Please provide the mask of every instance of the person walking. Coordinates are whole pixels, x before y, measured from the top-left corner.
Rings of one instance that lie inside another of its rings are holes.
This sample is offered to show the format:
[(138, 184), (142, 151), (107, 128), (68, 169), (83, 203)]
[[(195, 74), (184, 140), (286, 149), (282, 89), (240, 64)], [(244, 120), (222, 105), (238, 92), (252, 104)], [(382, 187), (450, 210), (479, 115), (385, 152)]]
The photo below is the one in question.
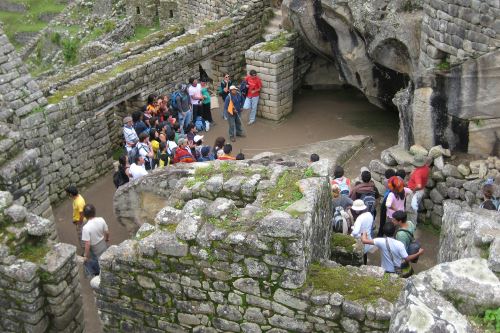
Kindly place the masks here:
[[(371, 233), (373, 228), (374, 216), (370, 213), (368, 208), (362, 200), (358, 199), (353, 202), (351, 209), (354, 213), (355, 221), (352, 230), (351, 234), (354, 238), (359, 239), (363, 233), (367, 233), (370, 240), (371, 240)], [(372, 248), (370, 245), (365, 245), (363, 258), (364, 264), (367, 264), (367, 255), (368, 251)]]
[(85, 204), (85, 200), (79, 193), (78, 189), (73, 185), (71, 185), (66, 188), (66, 193), (71, 197), (72, 201), (72, 222), (75, 226), (77, 234), (77, 239), (83, 251), (84, 245), (82, 242), (82, 230), (84, 218), (83, 212)]
[(84, 207), (83, 214), (87, 221), (82, 230), (82, 240), (84, 243), (84, 262), (87, 275), (94, 276), (99, 275), (100, 271), (98, 262), (100, 257), (107, 248), (107, 243), (109, 240), (109, 230), (105, 220), (101, 217), (96, 217), (96, 210), (93, 204), (86, 204)]
[(236, 87), (231, 85), (230, 90), (230, 94), (226, 98), (224, 106), (224, 114), (228, 121), (229, 127), (229, 136), (231, 141), (234, 142), (236, 141), (235, 136), (245, 137), (241, 121), (241, 115), (243, 100)]
[(183, 84), (178, 84), (178, 91), (174, 94), (175, 101), (174, 105), (177, 110), (178, 114), (178, 120), (180, 132), (183, 134), (187, 126), (192, 120), (192, 112), (191, 108), (190, 99), (187, 90), (187, 85)]
[(262, 88), (262, 83), (261, 79), (257, 76), (257, 72), (255, 70), (251, 70), (245, 79), (248, 87), (248, 91), (243, 108), (244, 109), (250, 109), (248, 125), (252, 125), (255, 121), (261, 88)]
[[(230, 89), (229, 89), (233, 84), (228, 73), (225, 73), (221, 82), (219, 86), (218, 91), (219, 96), (221, 96), (223, 102), (225, 102), (226, 98), (229, 94), (230, 93)], [(227, 119), (222, 111), (224, 120), (228, 120)]]

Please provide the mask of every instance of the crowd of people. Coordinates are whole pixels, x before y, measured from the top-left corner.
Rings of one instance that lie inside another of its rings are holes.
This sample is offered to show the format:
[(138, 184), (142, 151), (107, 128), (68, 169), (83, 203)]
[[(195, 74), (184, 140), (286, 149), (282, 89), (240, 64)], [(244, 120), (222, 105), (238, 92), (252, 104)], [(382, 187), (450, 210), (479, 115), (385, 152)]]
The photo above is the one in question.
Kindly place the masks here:
[[(196, 78), (189, 78), (188, 84), (180, 83), (172, 94), (160, 96), (152, 95), (148, 96), (147, 105), (123, 119), (123, 133), (126, 153), (119, 158), (119, 168), (113, 177), (117, 188), (132, 179), (136, 179), (142, 177), (155, 168), (181, 162), (187, 163), (213, 160), (217, 159), (228, 160), (235, 159), (240, 160), (245, 158), (242, 153), (233, 156), (232, 145), (223, 137), (218, 137), (212, 146), (205, 145), (203, 131), (207, 131), (216, 124), (212, 117), (211, 102), (212, 97), (207, 84), (207, 80), (202, 79), (200, 84)], [(223, 117), (228, 123), (229, 140), (234, 143), (237, 137), (246, 137), (242, 122), (242, 116), (243, 110), (249, 110), (248, 125), (252, 125), (255, 121), (262, 83), (255, 70), (251, 70), (238, 87), (232, 81), (229, 74), (225, 74), (217, 89), (217, 93), (224, 102), (222, 112)]]

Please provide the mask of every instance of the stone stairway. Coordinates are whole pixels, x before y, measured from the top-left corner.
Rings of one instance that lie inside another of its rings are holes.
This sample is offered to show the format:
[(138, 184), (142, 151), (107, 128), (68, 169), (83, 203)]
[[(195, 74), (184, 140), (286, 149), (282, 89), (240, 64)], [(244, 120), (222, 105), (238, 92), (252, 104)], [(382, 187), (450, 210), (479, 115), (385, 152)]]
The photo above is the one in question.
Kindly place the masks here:
[(282, 30), (282, 13), (281, 8), (273, 8), (274, 15), (273, 17), (265, 28), (264, 31), (264, 36), (268, 35), (273, 34), (281, 30)]

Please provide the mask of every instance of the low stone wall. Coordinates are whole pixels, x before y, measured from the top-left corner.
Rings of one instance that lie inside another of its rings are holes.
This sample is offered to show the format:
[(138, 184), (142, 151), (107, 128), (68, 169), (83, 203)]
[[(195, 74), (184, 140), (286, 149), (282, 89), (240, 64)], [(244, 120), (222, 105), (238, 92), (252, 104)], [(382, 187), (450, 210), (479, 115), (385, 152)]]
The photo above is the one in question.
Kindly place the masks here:
[(54, 222), (30, 213), (22, 206), (12, 204), (13, 198), (9, 192), (0, 192), (0, 275), (0, 331), (5, 332), (83, 332), (84, 325), (78, 271), (75, 260), (76, 248), (72, 245), (57, 243), (57, 236)]
[[(384, 278), (383, 269), (374, 267), (342, 267), (333, 262), (324, 261), (329, 257), (331, 205), (329, 183), (326, 177), (304, 177), (305, 168), (275, 164), (264, 166), (256, 162), (217, 162), (176, 165), (133, 182), (146, 185), (149, 180), (156, 181), (156, 188), (170, 187), (170, 194), (164, 201), (167, 205), (155, 216), (154, 225), (143, 223), (135, 237), (107, 250), (101, 258), (101, 273), (95, 293), (105, 331), (126, 330), (157, 330), (183, 332), (193, 331), (268, 332), (369, 331), (386, 330), (392, 309), (392, 303), (373, 290), (341, 294), (340, 281), (331, 287), (322, 284), (322, 280), (345, 279), (356, 282), (361, 289), (364, 283), (381, 283), (386, 280), (389, 285), (380, 289), (391, 289), (398, 293), (399, 279), (392, 277)], [(322, 261), (324, 265), (311, 264), (316, 261)], [(123, 186), (140, 186), (135, 183)]]
[(380, 184), (384, 179), (384, 173), (387, 168), (404, 169), (409, 174), (414, 170), (412, 153), (426, 156), (432, 160), (430, 176), (425, 191), (424, 199), (420, 210), (425, 218), (430, 220), (434, 226), (440, 227), (443, 214), (443, 203), (446, 198), (463, 207), (477, 207), (483, 200), (482, 186), (487, 178), (494, 178), (496, 185), (495, 197), (500, 195), (500, 159), (496, 157), (489, 157), (484, 160), (478, 160), (456, 166), (452, 164), (450, 151), (439, 146), (435, 146), (428, 150), (420, 146), (412, 146), (409, 152), (396, 146), (382, 152), (380, 160), (374, 160), (370, 162), (369, 167), (373, 178)]
[(275, 50), (272, 42), (277, 43), (276, 41), (268, 41), (268, 42), (257, 44), (245, 52), (245, 56), (247, 64), (247, 71), (256, 70), (262, 81), (263, 86), (261, 90), (257, 114), (264, 118), (274, 120), (280, 120), (292, 112), (294, 82), (293, 78), (294, 74), (294, 49), (278, 45)]

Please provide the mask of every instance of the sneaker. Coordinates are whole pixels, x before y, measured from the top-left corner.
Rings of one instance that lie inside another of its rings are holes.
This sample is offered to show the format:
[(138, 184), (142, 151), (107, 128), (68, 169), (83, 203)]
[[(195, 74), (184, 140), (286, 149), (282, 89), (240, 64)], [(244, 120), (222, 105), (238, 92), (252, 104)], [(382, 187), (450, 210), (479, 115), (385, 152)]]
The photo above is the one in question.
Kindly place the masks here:
[(249, 121), (248, 124), (249, 126), (254, 124), (255, 123), (255, 119), (254, 121)]
[(242, 137), (246, 137), (246, 134), (237, 134), (237, 136)]
[(231, 142), (236, 142), (236, 140), (234, 136), (231, 136), (230, 139)]

